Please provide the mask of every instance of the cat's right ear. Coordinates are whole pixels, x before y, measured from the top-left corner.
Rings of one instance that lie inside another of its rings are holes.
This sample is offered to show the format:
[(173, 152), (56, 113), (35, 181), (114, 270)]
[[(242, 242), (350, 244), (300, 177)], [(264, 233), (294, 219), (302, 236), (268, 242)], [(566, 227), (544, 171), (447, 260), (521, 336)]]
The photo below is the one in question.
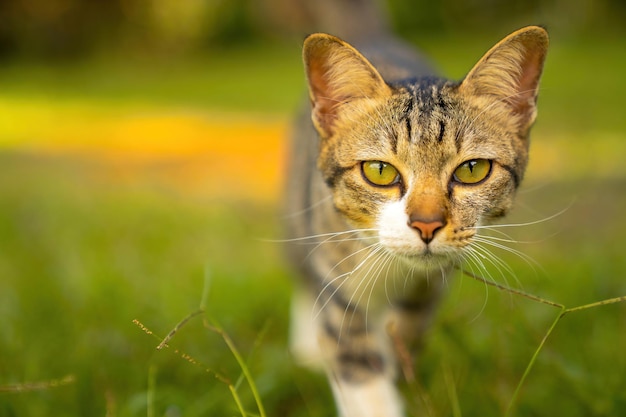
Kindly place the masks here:
[(366, 106), (362, 110), (366, 109), (368, 103), (390, 95), (391, 90), (376, 69), (352, 46), (338, 38), (325, 34), (313, 34), (306, 38), (303, 48), (303, 59), (309, 87), (309, 93), (312, 106), (312, 118), (315, 126), (322, 137), (332, 137), (340, 121), (345, 104), (355, 103), (359, 100), (366, 100), (359, 104)]

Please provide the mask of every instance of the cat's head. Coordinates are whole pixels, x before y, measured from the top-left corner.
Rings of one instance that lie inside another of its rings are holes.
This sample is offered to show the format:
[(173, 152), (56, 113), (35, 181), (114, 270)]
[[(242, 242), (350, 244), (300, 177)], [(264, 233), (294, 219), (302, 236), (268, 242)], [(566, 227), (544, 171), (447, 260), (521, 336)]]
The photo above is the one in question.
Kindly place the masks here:
[(307, 38), (304, 47), (304, 58), (312, 106), (312, 119), (320, 137), (319, 168), (332, 193), (335, 207), (355, 229), (369, 229), (368, 234), (395, 255), (424, 264), (439, 264), (458, 255), (472, 240), (480, 226), (504, 215), (511, 206), (528, 161), (528, 133), (535, 119), (538, 85), (548, 45), (547, 32), (539, 27), (528, 27), (511, 34), (489, 50), (460, 83), (439, 79), (416, 79), (388, 85), (374, 67), (352, 46), (330, 35), (316, 34)]

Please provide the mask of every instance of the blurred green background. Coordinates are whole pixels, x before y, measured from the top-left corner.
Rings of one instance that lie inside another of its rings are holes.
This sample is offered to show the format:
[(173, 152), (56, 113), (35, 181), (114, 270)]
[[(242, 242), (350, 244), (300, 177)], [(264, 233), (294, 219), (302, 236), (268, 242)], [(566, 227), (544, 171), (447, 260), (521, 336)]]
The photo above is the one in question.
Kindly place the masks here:
[[(304, 0), (5, 0), (0, 5), (0, 416), (238, 416), (238, 411), (224, 379), (236, 386), (250, 415), (259, 415), (246, 384), (238, 382), (242, 371), (222, 339), (195, 317), (177, 331), (166, 350), (155, 348), (177, 323), (202, 305), (205, 319), (219, 322), (245, 357), (269, 416), (329, 416), (335, 413), (324, 378), (294, 366), (286, 347), (291, 276), (282, 257), (281, 245), (269, 241), (281, 237), (280, 186), (290, 120), (304, 94), (299, 45), (305, 33), (328, 29), (324, 15)], [(546, 24), (551, 34), (551, 47), (542, 83), (539, 119), (533, 133), (531, 162), (517, 208), (507, 221), (525, 224), (558, 215), (535, 225), (510, 229), (516, 248), (535, 261), (493, 248), (514, 273), (497, 263), (489, 267), (492, 279), (571, 307), (626, 294), (625, 220), (626, 206), (626, 81), (626, 6), (620, 0), (522, 1), (390, 0), (386, 5), (394, 29), (433, 58), (446, 75), (460, 79), (479, 57), (504, 35), (526, 24)], [(405, 385), (410, 416), (502, 416), (532, 355), (558, 311), (551, 307), (499, 291), (460, 275), (453, 281), (417, 366), (418, 382)], [(514, 415), (617, 416), (626, 411), (626, 305), (622, 303), (567, 315), (549, 338), (521, 392)], [(156, 335), (147, 335), (133, 320), (139, 321)]]

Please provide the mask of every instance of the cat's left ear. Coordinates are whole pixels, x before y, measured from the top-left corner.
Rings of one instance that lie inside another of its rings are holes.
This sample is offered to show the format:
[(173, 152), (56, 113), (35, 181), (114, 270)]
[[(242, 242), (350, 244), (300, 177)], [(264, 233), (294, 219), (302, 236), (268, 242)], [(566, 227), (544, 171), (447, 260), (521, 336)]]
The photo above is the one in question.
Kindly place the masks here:
[(507, 104), (515, 115), (520, 116), (520, 133), (525, 134), (535, 120), (536, 114), (536, 104), (540, 79), (549, 43), (548, 35), (545, 29), (537, 26), (531, 26), (519, 30), (506, 37), (485, 54), (481, 60), (476, 64), (460, 85), (461, 92), (476, 96), (489, 96)]

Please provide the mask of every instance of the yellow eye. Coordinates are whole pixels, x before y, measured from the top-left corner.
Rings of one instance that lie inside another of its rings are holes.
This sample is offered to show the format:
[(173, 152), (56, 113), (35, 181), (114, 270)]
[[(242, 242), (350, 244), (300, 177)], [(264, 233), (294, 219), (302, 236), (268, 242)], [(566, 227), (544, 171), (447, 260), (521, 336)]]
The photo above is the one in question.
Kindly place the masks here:
[(381, 186), (388, 186), (396, 184), (400, 181), (400, 176), (396, 168), (389, 164), (381, 161), (364, 161), (361, 166), (363, 175), (367, 181), (374, 185)]
[(454, 180), (460, 183), (467, 184), (475, 184), (481, 181), (487, 177), (491, 170), (491, 161), (484, 159), (473, 159), (465, 162), (455, 169), (454, 174)]

